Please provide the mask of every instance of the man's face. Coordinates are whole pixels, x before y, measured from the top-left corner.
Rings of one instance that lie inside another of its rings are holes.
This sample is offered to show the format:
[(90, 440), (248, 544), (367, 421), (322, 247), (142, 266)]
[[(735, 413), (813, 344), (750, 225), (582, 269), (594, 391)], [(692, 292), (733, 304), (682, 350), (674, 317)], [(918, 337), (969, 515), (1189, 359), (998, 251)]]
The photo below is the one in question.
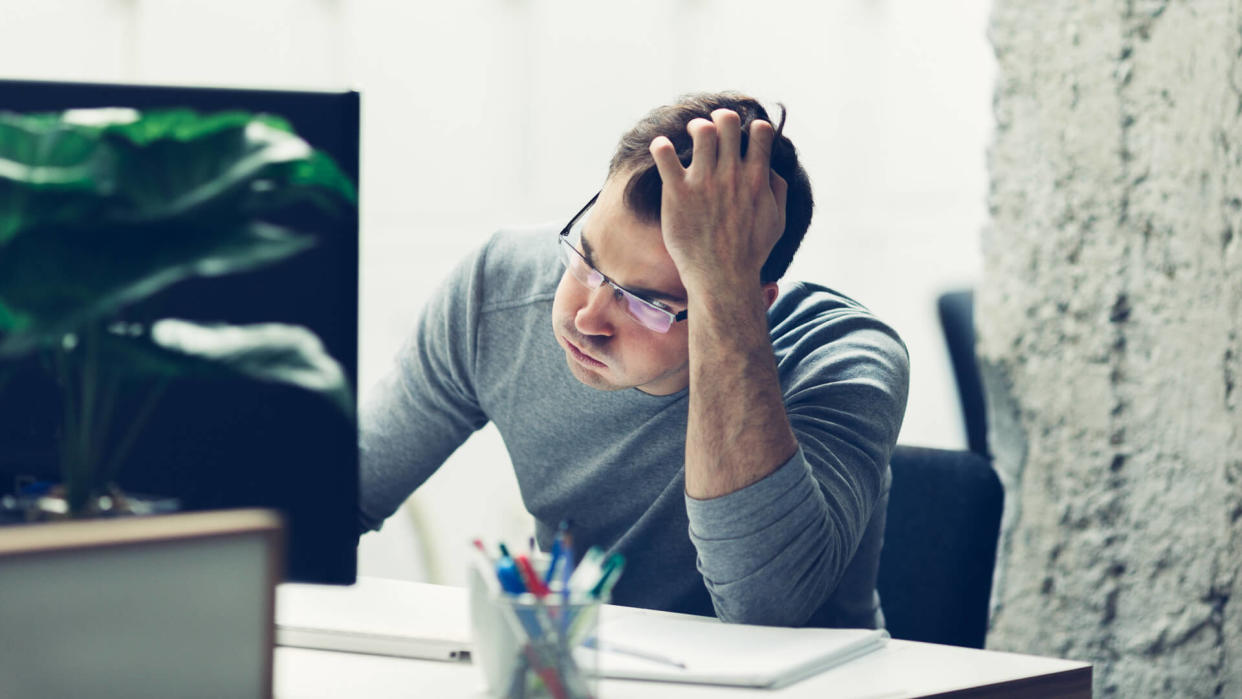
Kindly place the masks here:
[[(646, 328), (627, 313), (624, 301), (617, 298), (615, 290), (605, 283), (592, 291), (566, 270), (557, 289), (553, 307), (554, 332), (574, 376), (588, 386), (606, 391), (633, 387), (653, 395), (667, 395), (684, 389), (689, 384), (687, 322), (674, 323), (665, 335)], [(664, 246), (659, 225), (640, 222), (621, 200), (630, 173), (621, 173), (609, 178), (583, 225), (581, 249), (593, 267), (616, 283), (648, 299), (656, 299), (675, 312), (686, 308), (686, 293), (674, 264)]]

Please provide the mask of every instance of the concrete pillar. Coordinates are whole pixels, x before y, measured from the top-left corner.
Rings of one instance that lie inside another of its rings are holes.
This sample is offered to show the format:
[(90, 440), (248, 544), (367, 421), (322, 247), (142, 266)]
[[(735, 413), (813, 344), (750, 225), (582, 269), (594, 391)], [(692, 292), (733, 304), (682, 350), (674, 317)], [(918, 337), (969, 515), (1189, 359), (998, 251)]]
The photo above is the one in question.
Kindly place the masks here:
[(987, 391), (996, 463), (1009, 492), (988, 647), (1089, 660), (1096, 663), (1096, 697), (1242, 697), (1242, 282), (1242, 0), (995, 0), (990, 30), (999, 65), (995, 101), (997, 133), (990, 155), (992, 219), (984, 236), (985, 274), (976, 299), (979, 351)]

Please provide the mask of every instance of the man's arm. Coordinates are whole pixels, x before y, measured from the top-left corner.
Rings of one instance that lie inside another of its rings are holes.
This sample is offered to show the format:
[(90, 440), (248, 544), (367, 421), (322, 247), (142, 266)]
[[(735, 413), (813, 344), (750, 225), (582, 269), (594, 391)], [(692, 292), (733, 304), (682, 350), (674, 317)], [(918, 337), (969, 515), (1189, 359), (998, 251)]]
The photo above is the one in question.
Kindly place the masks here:
[(739, 117), (730, 110), (716, 110), (712, 122), (697, 118), (688, 125), (694, 143), (692, 163), (683, 169), (670, 140), (660, 136), (650, 147), (662, 179), (662, 233), (688, 294), (690, 394), (686, 450), (686, 492), (691, 498), (706, 499), (728, 494), (763, 478), (787, 461), (797, 451), (797, 443), (785, 411), (767, 325), (768, 289), (760, 285), (760, 269), (784, 229), (785, 182), (769, 168), (774, 132), (770, 123), (757, 120), (751, 124), (748, 154), (741, 158)]
[[(691, 164), (684, 169), (667, 139), (657, 139), (650, 147), (663, 181), (662, 233), (687, 290), (689, 313), (690, 402), (686, 446), (686, 493), (691, 536), (699, 554), (698, 564), (719, 617), (726, 621), (788, 625), (803, 624), (835, 589), (859, 544), (881, 491), (889, 450), (895, 440), (905, 399), (904, 349), (890, 347), (883, 338), (876, 348), (865, 342), (842, 364), (815, 356), (807, 358), (821, 373), (795, 390), (803, 397), (794, 425), (786, 409), (765, 312), (775, 293), (775, 285), (760, 285), (760, 268), (784, 228), (785, 182), (769, 169), (774, 131), (765, 121), (752, 123), (747, 157), (740, 157), (740, 130), (736, 113), (721, 110), (687, 125), (695, 144)], [(824, 343), (836, 335), (825, 331)]]
[(479, 407), (473, 382), (474, 329), (478, 321), (486, 247), (462, 261), (438, 287), (421, 312), (418, 323), (396, 357), (393, 365), (359, 408), (360, 481), (359, 527), (362, 532), (378, 528), (448, 457), (472, 433), (486, 423), (487, 417)]

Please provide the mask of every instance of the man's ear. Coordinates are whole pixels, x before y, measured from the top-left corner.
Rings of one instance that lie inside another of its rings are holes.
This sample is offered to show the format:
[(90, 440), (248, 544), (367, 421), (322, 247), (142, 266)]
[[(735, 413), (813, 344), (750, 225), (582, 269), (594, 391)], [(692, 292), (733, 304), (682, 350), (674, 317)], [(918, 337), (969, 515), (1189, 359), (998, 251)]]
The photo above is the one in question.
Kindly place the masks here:
[(770, 282), (762, 285), (761, 289), (765, 299), (765, 306), (769, 308), (778, 296), (779, 290), (777, 282)]

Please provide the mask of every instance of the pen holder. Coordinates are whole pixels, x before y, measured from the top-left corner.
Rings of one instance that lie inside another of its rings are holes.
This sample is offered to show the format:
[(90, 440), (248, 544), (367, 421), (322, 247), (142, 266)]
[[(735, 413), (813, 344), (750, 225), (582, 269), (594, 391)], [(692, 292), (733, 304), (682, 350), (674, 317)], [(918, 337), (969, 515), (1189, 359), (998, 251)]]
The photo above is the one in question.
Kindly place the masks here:
[(477, 571), (470, 574), (471, 622), (474, 661), (483, 671), (490, 696), (512, 699), (589, 699), (596, 696), (596, 650), (581, 646), (582, 641), (595, 636), (600, 602), (596, 598), (579, 595), (566, 605), (559, 594), (554, 593), (541, 600), (528, 593), (519, 595), (497, 594), (478, 579)]

